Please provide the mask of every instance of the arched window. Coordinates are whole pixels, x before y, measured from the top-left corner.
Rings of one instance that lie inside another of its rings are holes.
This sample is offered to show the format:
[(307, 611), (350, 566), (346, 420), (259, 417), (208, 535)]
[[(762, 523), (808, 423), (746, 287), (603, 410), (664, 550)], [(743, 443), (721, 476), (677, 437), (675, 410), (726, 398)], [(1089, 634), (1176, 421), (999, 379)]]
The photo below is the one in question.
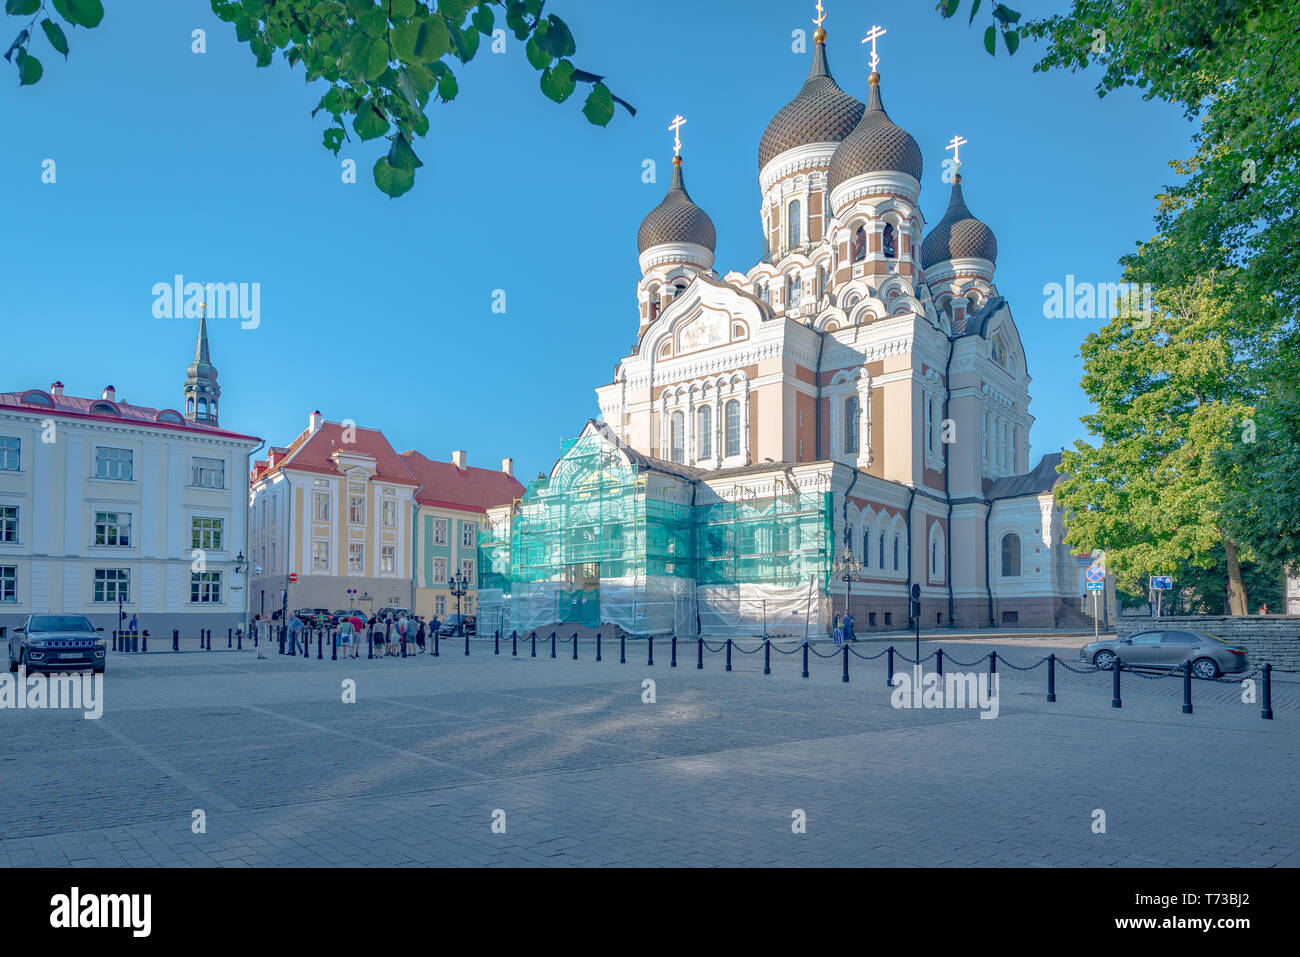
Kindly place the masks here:
[(827, 284), (827, 273), (824, 266), (818, 266), (816, 273), (816, 295), (819, 300), (825, 296)]
[(679, 464), (684, 463), (684, 412), (676, 411), (670, 415), (670, 457), (672, 462)]
[(187, 399), (187, 414), (193, 415), (195, 410), (194, 400), (192, 396)]
[(697, 444), (698, 451), (697, 459), (706, 460), (712, 457), (711, 441), (712, 437), (711, 407), (707, 405), (701, 405), (697, 410), (696, 414), (697, 420), (696, 424)]
[(797, 247), (801, 241), (801, 204), (799, 200), (794, 200), (788, 205), (788, 227), (787, 231), (789, 247)]
[(899, 571), (899, 537), (895, 534), (893, 541), (893, 571)]
[(866, 257), (867, 237), (865, 225), (860, 225), (855, 232), (852, 245), (852, 262), (858, 262), (863, 261)]
[(871, 561), (870, 536), (870, 531), (866, 528), (864, 522), (864, 527), (862, 539), (862, 559), (864, 568), (869, 568)]
[(790, 275), (786, 281), (786, 292), (785, 297), (787, 307), (793, 307), (797, 306), (801, 303), (802, 283), (799, 274), (797, 272)]
[(879, 566), (882, 571), (886, 569), (886, 537), (884, 531), (879, 534), (878, 548)]
[(1001, 577), (1019, 577), (1021, 573), (1021, 541), (1018, 535), (1014, 533), (1008, 533), (1003, 537), (1001, 545)]
[(760, 288), (759, 297), (762, 302), (770, 304), (770, 289), (767, 283), (763, 283)]
[(882, 235), (882, 246), (885, 258), (896, 258), (896, 236), (894, 228), (891, 223), (886, 223)]
[(945, 556), (944, 551), (945, 545), (943, 531), (937, 524), (932, 531), (930, 542), (930, 577), (934, 580), (942, 580), (944, 576)]
[(858, 454), (860, 445), (860, 403), (857, 395), (849, 397), (845, 402), (844, 407), (845, 420), (844, 425), (844, 450), (846, 454)]
[(991, 358), (1001, 367), (1006, 368), (1007, 362), (1006, 351), (1004, 343), (1000, 336), (995, 334), (991, 341)]
[(725, 431), (725, 455), (729, 457), (739, 455), (741, 450), (741, 427), (740, 404), (736, 398), (726, 402), (724, 409)]
[(924, 409), (925, 413), (924, 418), (924, 425), (926, 437), (926, 446), (928, 451), (934, 452), (934, 403), (932, 398), (927, 395), (924, 400), (925, 404)]
[(660, 287), (654, 284), (649, 291), (649, 317), (650, 321), (654, 321), (658, 317), (660, 309)]
[(206, 399), (200, 398), (198, 402), (198, 414), (202, 416), (207, 415), (208, 408)]

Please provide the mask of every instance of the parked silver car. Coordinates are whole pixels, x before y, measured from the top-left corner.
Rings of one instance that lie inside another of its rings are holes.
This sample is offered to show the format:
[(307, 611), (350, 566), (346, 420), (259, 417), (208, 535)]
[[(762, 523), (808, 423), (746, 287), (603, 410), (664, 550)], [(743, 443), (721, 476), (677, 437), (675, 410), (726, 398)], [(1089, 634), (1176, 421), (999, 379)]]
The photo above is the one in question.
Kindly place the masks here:
[(1141, 668), (1175, 669), (1191, 661), (1192, 672), (1197, 678), (1211, 679), (1223, 674), (1242, 673), (1249, 668), (1246, 649), (1204, 632), (1171, 629), (1145, 631), (1124, 639), (1115, 638), (1089, 643), (1080, 648), (1080, 660), (1109, 671), (1118, 655), (1125, 666)]

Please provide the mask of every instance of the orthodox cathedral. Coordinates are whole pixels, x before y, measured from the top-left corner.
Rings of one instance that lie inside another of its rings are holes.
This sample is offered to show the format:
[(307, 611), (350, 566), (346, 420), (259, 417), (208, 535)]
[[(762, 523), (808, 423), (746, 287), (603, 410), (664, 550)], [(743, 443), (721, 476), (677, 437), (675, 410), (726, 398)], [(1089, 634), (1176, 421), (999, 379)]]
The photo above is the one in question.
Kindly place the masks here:
[(924, 166), (921, 147), (886, 111), (874, 47), (865, 103), (836, 84), (819, 22), (807, 78), (761, 133), (757, 158), (765, 257), (746, 272), (715, 270), (716, 225), (688, 191), (679, 141), (667, 194), (640, 224), (637, 342), (596, 392), (600, 412), (521, 501), (496, 513), (482, 549), (483, 570), (503, 592), (503, 626), (527, 628), (553, 622), (614, 623), (633, 633), (825, 633), (834, 616), (851, 609), (859, 632), (912, 626), (908, 593), (921, 585), (921, 626), (1083, 625), (1083, 566), (1063, 541), (1063, 516), (1053, 497), (1059, 453), (1030, 464), (1029, 368), (1010, 308), (994, 282), (998, 248), (993, 230), (970, 210), (958, 172), (938, 221), (928, 226), (920, 205)]

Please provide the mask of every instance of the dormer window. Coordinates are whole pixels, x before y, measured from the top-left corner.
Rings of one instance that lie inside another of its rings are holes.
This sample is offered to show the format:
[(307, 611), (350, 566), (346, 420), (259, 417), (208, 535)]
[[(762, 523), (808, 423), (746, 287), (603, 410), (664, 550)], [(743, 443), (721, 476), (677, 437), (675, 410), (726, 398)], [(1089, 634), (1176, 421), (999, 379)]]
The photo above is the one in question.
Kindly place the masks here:
[(882, 246), (885, 258), (896, 258), (896, 236), (893, 224), (887, 223), (884, 228), (882, 236)]
[(109, 415), (118, 415), (119, 412), (116, 406), (107, 402), (100, 401), (92, 404), (89, 410), (92, 414)]
[(51, 397), (45, 393), (38, 390), (34, 390), (24, 393), (21, 398), (23, 402), (28, 404), (49, 407), (53, 407), (53, 401)]

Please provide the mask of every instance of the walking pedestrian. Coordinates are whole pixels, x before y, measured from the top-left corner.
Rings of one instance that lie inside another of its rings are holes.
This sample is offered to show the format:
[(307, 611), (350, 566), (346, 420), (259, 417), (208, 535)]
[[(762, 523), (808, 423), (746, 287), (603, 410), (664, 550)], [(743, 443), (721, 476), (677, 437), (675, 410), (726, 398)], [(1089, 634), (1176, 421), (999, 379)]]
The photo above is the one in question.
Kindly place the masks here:
[(417, 625), (415, 639), (419, 653), (424, 653), (426, 642), (426, 628), (424, 619), (417, 617)]
[(352, 623), (346, 619), (342, 619), (337, 628), (337, 638), (342, 657), (346, 659), (349, 655), (353, 640), (354, 631)]
[(134, 612), (129, 620), (128, 631), (134, 633), (138, 631), (139, 625), (139, 621), (137, 616)]
[(843, 636), (845, 641), (855, 643), (857, 641), (854, 628), (855, 622), (855, 618), (850, 611), (844, 615), (843, 626), (844, 632)]
[(302, 620), (295, 614), (290, 621), (289, 630), (289, 646), (291, 654), (296, 654), (301, 646), (305, 655), (305, 644), (303, 640), (304, 626)]
[(264, 648), (265, 641), (269, 640), (270, 630), (270, 625), (269, 621), (264, 621), (260, 614), (255, 617), (253, 625), (254, 633), (254, 643), (257, 650), (257, 659), (265, 659)]
[(832, 633), (833, 640), (835, 645), (842, 645), (844, 640), (843, 633), (843, 625), (842, 616), (837, 614), (834, 620), (834, 625)]

